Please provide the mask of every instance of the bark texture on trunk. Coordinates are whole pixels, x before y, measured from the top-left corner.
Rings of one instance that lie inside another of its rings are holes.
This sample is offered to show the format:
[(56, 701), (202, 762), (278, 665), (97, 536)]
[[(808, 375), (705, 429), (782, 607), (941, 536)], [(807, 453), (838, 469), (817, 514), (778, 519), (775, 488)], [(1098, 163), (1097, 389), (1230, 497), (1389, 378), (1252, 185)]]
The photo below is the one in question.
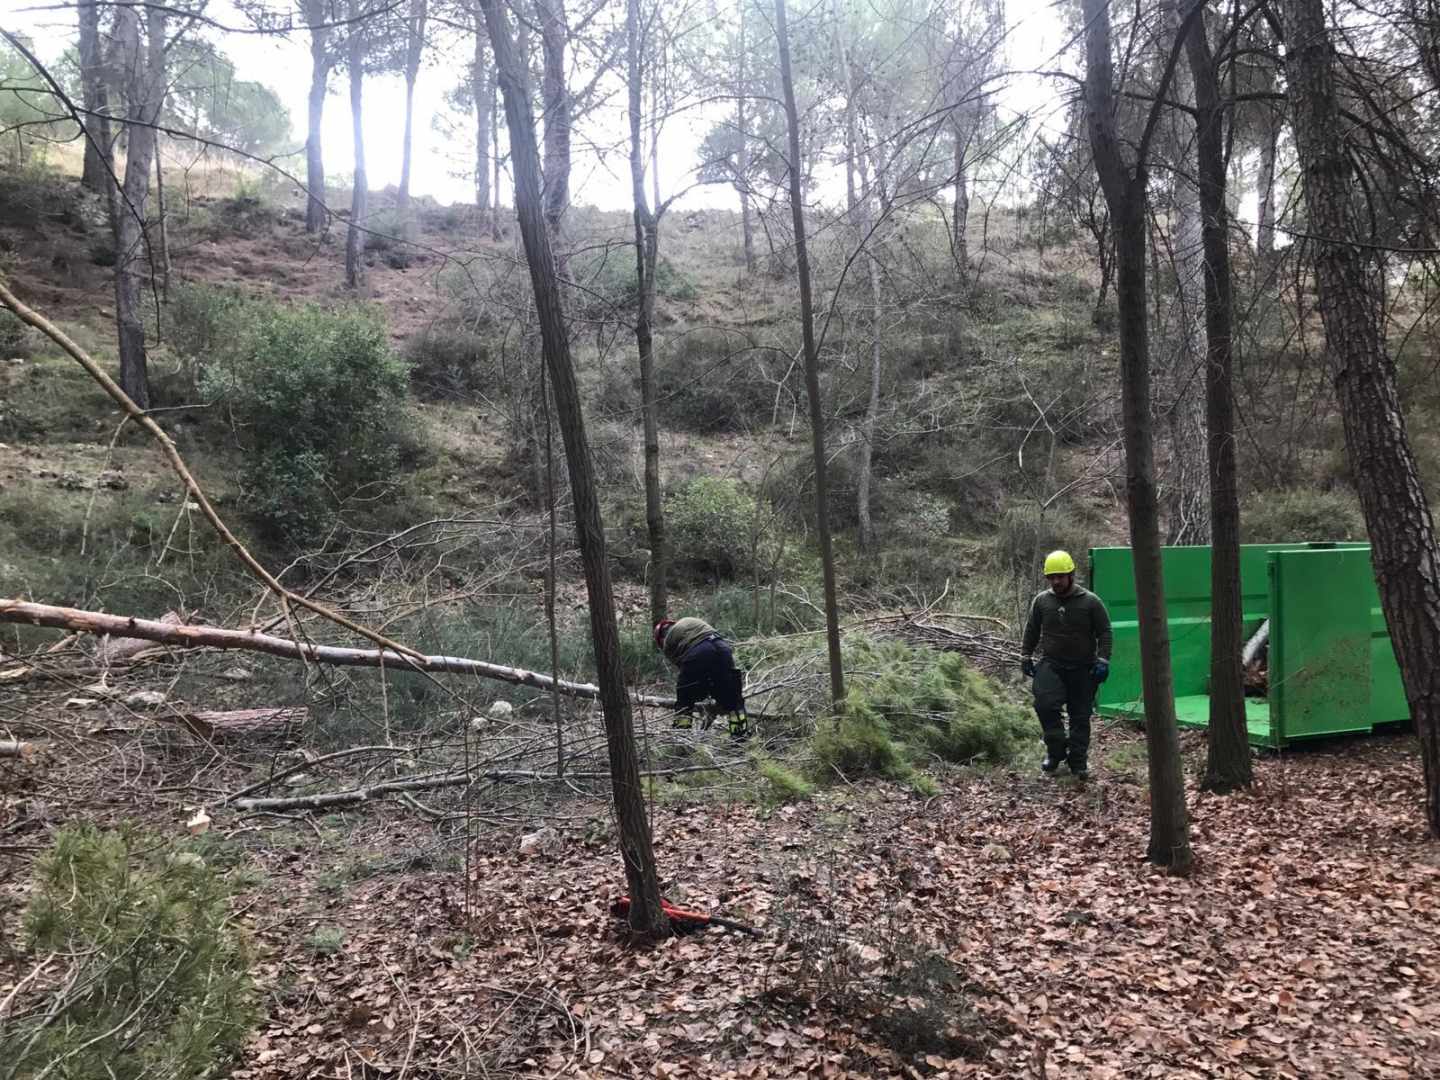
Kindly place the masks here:
[[(365, 235), (360, 228), (368, 212), (368, 181), (366, 169), (363, 130), (363, 85), (365, 54), (364, 38), (357, 23), (351, 30), (348, 48), (349, 90), (352, 121), (352, 136), (354, 151), (354, 178), (349, 222), (347, 230), (345, 260), (345, 278), (347, 288), (358, 291), (364, 284), (364, 265)], [(351, 19), (358, 19), (361, 13), (361, 0), (350, 0), (349, 8)]]
[(1286, 66), (1296, 144), (1310, 229), (1319, 304), (1345, 432), (1350, 467), (1365, 515), (1380, 598), (1422, 752), (1427, 820), (1432, 835), (1440, 837), (1440, 618), (1440, 562), (1433, 519), (1416, 467), (1397, 390), (1395, 363), (1386, 349), (1382, 322), (1383, 270), (1371, 250), (1345, 241), (1368, 235), (1355, 201), (1359, 197), (1344, 135), (1350, 123), (1341, 120), (1337, 98), (1336, 61), (1322, 0), (1285, 0)]
[(333, 57), (330, 52), (330, 29), (325, 25), (328, 20), (326, 0), (303, 0), (302, 10), (310, 35), (311, 79), (308, 97), (306, 155), (306, 182), (307, 188), (306, 231), (313, 234), (323, 230), (327, 222), (325, 183), (322, 142), (323, 115), (329, 74), (333, 65)]
[(643, 74), (639, 0), (627, 0), (628, 98), (634, 237), (638, 284), (635, 332), (639, 366), (644, 438), (644, 476), (647, 528), (650, 550), (650, 611), (652, 624), (665, 617), (668, 607), (668, 555), (659, 466), (658, 406), (654, 375), (653, 348), (653, 317), (657, 282), (658, 238), (657, 206), (653, 212), (646, 202), (641, 107)]
[[(1166, 424), (1170, 447), (1170, 481), (1166, 495), (1166, 543), (1174, 545), (1206, 545), (1210, 538), (1205, 385), (1201, 372), (1206, 362), (1205, 299), (1205, 257), (1202, 216), (1188, 114), (1177, 113), (1172, 126), (1171, 152), (1177, 161), (1172, 173), (1173, 211), (1173, 255), (1177, 286), (1166, 324), (1165, 347), (1168, 363), (1161, 394), (1169, 407)], [(1179, 64), (1175, 72), (1173, 98), (1191, 109), (1195, 103), (1194, 82), (1187, 64)], [(1178, 4), (1173, 4), (1167, 22), (1176, 31), (1180, 25)]]
[(490, 37), (509, 128), (517, 217), (529, 266), (545, 361), (551, 380), (570, 476), (575, 519), (587, 587), (592, 639), (605, 724), (617, 822), (630, 899), (630, 926), (637, 932), (653, 934), (668, 932), (668, 921), (661, 908), (657, 873), (637, 760), (630, 703), (625, 689), (603, 524), (564, 315), (559, 278), (542, 201), (539, 158), (524, 62), (515, 52), (507, 19), (498, 0), (480, 0)]
[(568, 27), (564, 0), (537, 0), (537, 11), (540, 21), (542, 56), (542, 96), (544, 112), (544, 143), (543, 186), (544, 214), (560, 276), (566, 275), (565, 257), (560, 242), (564, 216), (570, 202), (571, 140), (570, 104), (566, 80), (566, 51)]
[(167, 221), (167, 209), (163, 173), (161, 146), (157, 135), (154, 153), (156, 192), (158, 254), (162, 301), (168, 304), (172, 269)]
[(480, 224), (479, 232), (484, 235), (493, 229), (492, 213), (491, 174), (492, 117), (495, 105), (494, 99), (495, 89), (492, 67), (486, 45), (487, 38), (483, 25), (478, 23), (475, 29), (474, 54), (472, 74), (472, 93), (476, 117), (476, 156), (475, 163), (476, 201)]
[(746, 272), (753, 273), (755, 269), (754, 235), (748, 177), (750, 164), (747, 101), (748, 90), (747, 63), (747, 12), (750, 0), (742, 0), (739, 15), (739, 49), (736, 96), (737, 102), (737, 124), (739, 139), (736, 188), (740, 198), (743, 253)]
[(1147, 172), (1143, 158), (1131, 166), (1125, 162), (1116, 124), (1109, 8), (1107, 0), (1081, 0), (1087, 36), (1085, 93), (1090, 142), (1115, 233), (1119, 313), (1122, 403), (1128, 503), (1140, 637), (1140, 653), (1150, 788), (1151, 830), (1147, 858), (1178, 873), (1188, 872), (1192, 861), (1173, 689), (1160, 550), (1159, 511), (1154, 471), (1147, 309), (1146, 216)]
[(78, 43), (82, 101), (87, 113), (84, 124), (86, 136), (82, 183), (87, 190), (106, 195), (113, 205), (114, 171), (112, 130), (108, 115), (109, 100), (105, 54), (100, 31), (100, 3), (80, 2), (77, 6), (79, 36)]
[(1224, 147), (1224, 115), (1217, 73), (1203, 18), (1192, 19), (1185, 44), (1197, 107), (1197, 170), (1204, 250), (1204, 297), (1206, 340), (1206, 405), (1211, 537), (1211, 652), (1209, 729), (1204, 789), (1224, 793), (1251, 786), (1253, 774), (1245, 711), (1242, 658), (1243, 616), (1240, 577), (1240, 516), (1236, 466), (1232, 339), (1233, 311)]
[(1278, 110), (1267, 110), (1261, 133), (1260, 158), (1257, 180), (1258, 198), (1257, 253), (1262, 263), (1266, 265), (1273, 261), (1275, 250), (1275, 182), (1277, 149), (1281, 123)]
[(407, 240), (413, 236), (414, 226), (410, 216), (411, 197), (410, 193), (413, 147), (414, 94), (424, 47), (428, 12), (426, 0), (411, 0), (406, 26), (405, 93), (405, 113), (402, 148), (401, 174), (397, 196), (397, 213), (402, 234)]
[(118, 66), (126, 91), (129, 126), (123, 196), (118, 202), (116, 216), (116, 264), (115, 285), (121, 389), (142, 409), (148, 409), (150, 400), (143, 309), (143, 280), (149, 263), (146, 212), (155, 139), (154, 125), (158, 120), (165, 87), (165, 38), (168, 12), (158, 8), (146, 9), (146, 35), (142, 44), (139, 18), (134, 9), (118, 8), (116, 13)]
[[(860, 244), (864, 244), (871, 312), (870, 375), (866, 408), (861, 425), (857, 467), (856, 504), (859, 546), (863, 550), (871, 549), (875, 541), (871, 510), (874, 435), (878, 418), (882, 366), (881, 333), (882, 301), (879, 268), (873, 249), (872, 175), (878, 184), (880, 163), (870, 160), (868, 151), (860, 149), (855, 112), (855, 79), (844, 35), (843, 13), (837, 1), (836, 17), (838, 58), (846, 91), (845, 130), (848, 210)], [(860, 189), (856, 190), (855, 175), (857, 164), (860, 177)]]
[(785, 0), (775, 0), (776, 30), (788, 134), (788, 172), (801, 310), (805, 376), (811, 426), (817, 528), (821, 551), (831, 691), (833, 704), (838, 708), (845, 696), (833, 552), (828, 514), (828, 487), (823, 408), (820, 393), (817, 347), (814, 330), (813, 301), (805, 229), (799, 123), (792, 76)]

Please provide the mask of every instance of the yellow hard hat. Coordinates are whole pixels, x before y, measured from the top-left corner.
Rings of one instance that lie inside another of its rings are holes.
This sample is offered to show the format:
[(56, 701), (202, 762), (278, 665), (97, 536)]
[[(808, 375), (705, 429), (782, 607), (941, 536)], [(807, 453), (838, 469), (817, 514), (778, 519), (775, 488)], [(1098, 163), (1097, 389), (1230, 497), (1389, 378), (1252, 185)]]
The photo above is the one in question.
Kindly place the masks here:
[(1049, 554), (1045, 560), (1043, 573), (1047, 576), (1055, 574), (1073, 574), (1077, 566), (1070, 554), (1063, 550), (1058, 550)]

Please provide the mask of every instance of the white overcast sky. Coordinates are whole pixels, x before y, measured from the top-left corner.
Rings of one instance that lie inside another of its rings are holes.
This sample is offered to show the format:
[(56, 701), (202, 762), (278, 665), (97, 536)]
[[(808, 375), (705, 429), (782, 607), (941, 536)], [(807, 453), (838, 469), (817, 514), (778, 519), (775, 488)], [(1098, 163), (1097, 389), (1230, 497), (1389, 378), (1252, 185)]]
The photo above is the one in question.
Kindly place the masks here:
[[(420, 74), (416, 92), (415, 155), (412, 190), (445, 202), (472, 202), (474, 189), (469, 174), (473, 143), (448, 140), (432, 128), (432, 118), (445, 111), (443, 96), (465, 72), (468, 48), (452, 56), (432, 52)], [(291, 112), (295, 148), (303, 151), (310, 64), (306, 35), (302, 31), (289, 38), (242, 34), (210, 35), (235, 64), (239, 78), (262, 82), (276, 92)], [(365, 94), (365, 136), (371, 189), (398, 183), (404, 103), (404, 81), (397, 76), (367, 78)], [(1056, 51), (1063, 46), (1063, 20), (1055, 4), (1039, 0), (1022, 0), (1005, 5), (1010, 24), (1006, 62), (1013, 69), (1061, 67)], [(43, 61), (53, 61), (75, 41), (75, 10), (57, 9), (53, 0), (0, 0), (0, 15), (6, 28), (31, 36)], [(595, 152), (577, 151), (571, 193), (575, 201), (613, 210), (630, 207), (628, 161), (621, 153), (602, 160)], [(661, 195), (667, 195), (690, 182), (700, 138), (714, 115), (671, 121), (660, 144)], [(354, 169), (347, 79), (332, 77), (323, 130), (327, 174), (348, 174)], [(1015, 76), (999, 98), (1006, 119), (1021, 111), (1056, 125), (1057, 86), (1035, 76)], [(728, 186), (692, 190), (679, 206), (731, 206), (736, 198)], [(212, 0), (206, 12), (221, 25), (247, 25), (227, 0)], [(609, 141), (617, 143), (623, 135), (623, 112), (608, 117), (617, 129)], [(303, 174), (303, 152), (290, 159), (291, 171)], [(472, 123), (459, 119), (468, 135)], [(509, 203), (508, 181), (501, 198)]]

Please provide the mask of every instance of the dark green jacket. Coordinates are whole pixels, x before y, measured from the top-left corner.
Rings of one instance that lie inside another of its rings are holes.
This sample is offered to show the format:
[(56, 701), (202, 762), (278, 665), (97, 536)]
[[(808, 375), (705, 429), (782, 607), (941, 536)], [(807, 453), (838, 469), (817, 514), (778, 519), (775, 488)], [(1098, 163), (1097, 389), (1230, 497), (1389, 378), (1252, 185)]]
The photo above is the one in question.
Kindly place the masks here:
[(717, 633), (712, 626), (699, 618), (686, 617), (679, 620), (667, 631), (663, 645), (663, 652), (666, 657), (678, 664), (692, 646)]
[(1098, 657), (1109, 660), (1113, 642), (1110, 619), (1104, 604), (1097, 595), (1077, 585), (1073, 585), (1071, 591), (1062, 597), (1047, 589), (1038, 594), (1033, 600), (1024, 633), (1022, 652), (1026, 657), (1034, 655), (1038, 645), (1041, 657), (1065, 665), (1080, 665), (1093, 662)]

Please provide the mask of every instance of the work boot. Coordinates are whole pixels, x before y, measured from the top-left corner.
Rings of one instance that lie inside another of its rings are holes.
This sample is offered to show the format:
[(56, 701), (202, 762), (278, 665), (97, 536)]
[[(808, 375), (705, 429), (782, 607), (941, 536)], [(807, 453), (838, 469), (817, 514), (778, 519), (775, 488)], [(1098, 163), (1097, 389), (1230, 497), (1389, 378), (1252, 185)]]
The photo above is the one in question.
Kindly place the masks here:
[(1056, 772), (1061, 764), (1065, 762), (1064, 755), (1058, 755), (1047, 751), (1046, 755), (1039, 766), (1045, 774), (1052, 774)]
[(1083, 781), (1088, 779), (1089, 775), (1087, 761), (1083, 758), (1077, 758), (1072, 755), (1068, 762), (1070, 771), (1075, 778)]
[(729, 734), (731, 739), (735, 741), (742, 741), (748, 739), (751, 733), (748, 715), (744, 711), (730, 714), (728, 721)]

